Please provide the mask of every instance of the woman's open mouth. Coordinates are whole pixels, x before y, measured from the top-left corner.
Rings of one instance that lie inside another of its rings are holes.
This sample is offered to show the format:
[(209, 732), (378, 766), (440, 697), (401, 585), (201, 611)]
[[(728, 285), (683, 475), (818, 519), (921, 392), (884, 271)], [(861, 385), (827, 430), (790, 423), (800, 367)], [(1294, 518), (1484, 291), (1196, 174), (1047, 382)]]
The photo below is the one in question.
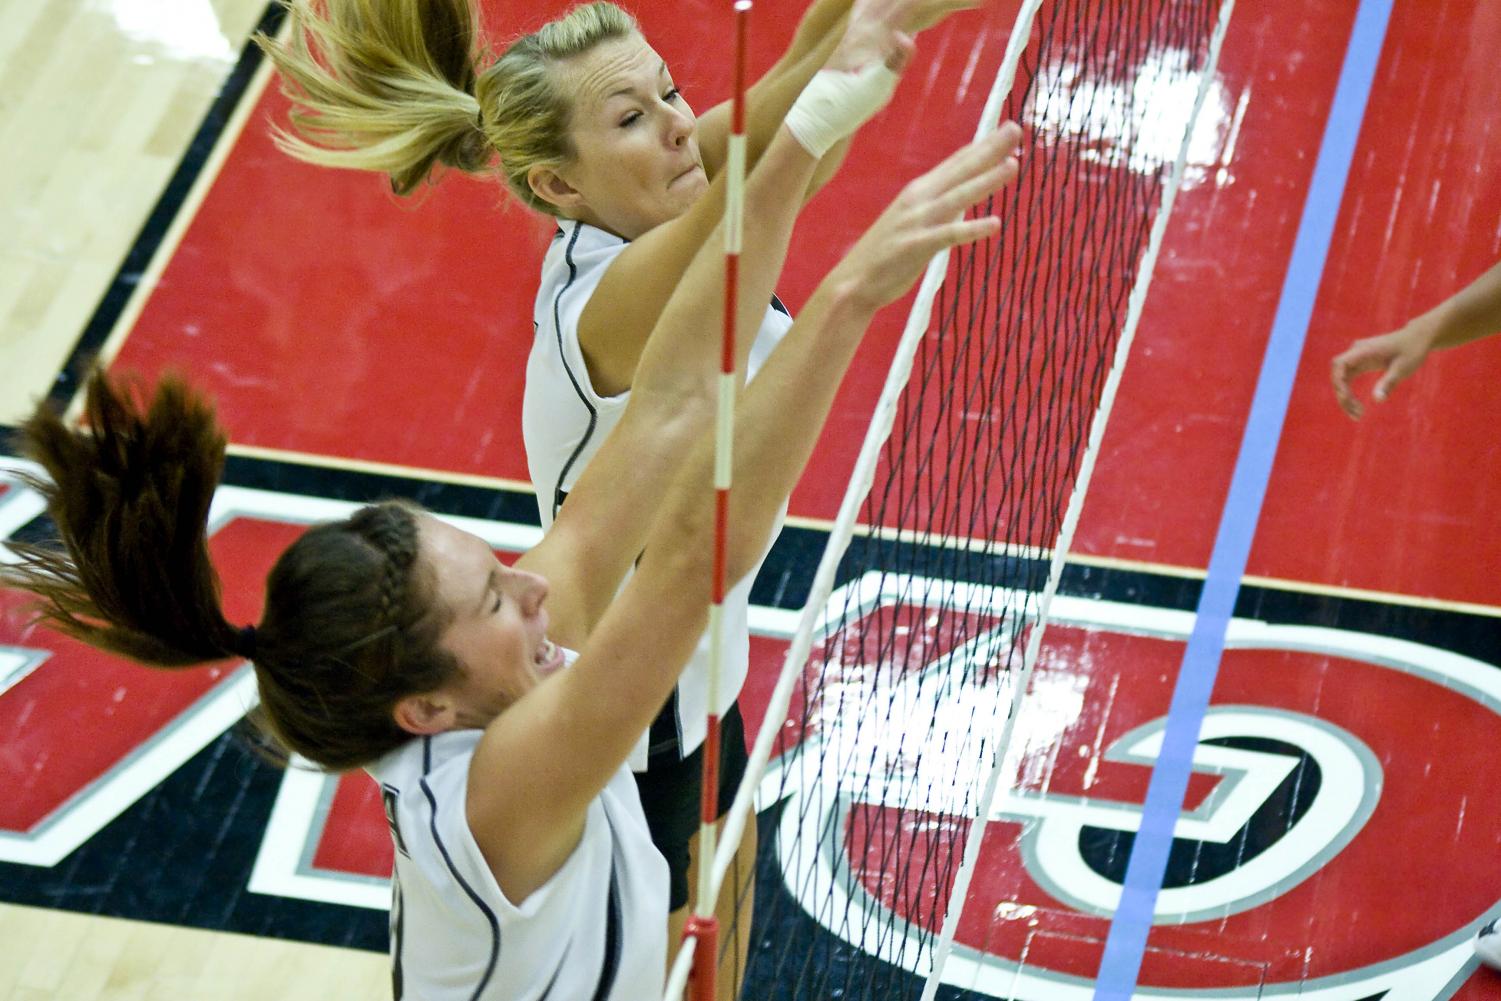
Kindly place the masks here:
[(546, 673), (551, 672), (561, 666), (563, 658), (561, 648), (549, 640), (545, 639), (534, 655), (534, 665), (539, 672)]

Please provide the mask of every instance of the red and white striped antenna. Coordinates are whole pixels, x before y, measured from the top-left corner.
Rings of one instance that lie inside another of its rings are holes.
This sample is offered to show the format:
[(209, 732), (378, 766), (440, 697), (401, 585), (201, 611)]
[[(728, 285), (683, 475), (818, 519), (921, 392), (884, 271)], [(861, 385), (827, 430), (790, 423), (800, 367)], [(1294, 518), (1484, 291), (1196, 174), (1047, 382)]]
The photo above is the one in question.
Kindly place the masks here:
[(715, 857), (721, 725), (718, 709), (723, 658), (723, 608), (726, 591), (726, 550), (736, 387), (736, 358), (739, 260), (742, 242), (746, 155), (745, 110), (747, 31), (751, 0), (734, 0), (734, 72), (731, 131), (729, 135), (726, 164), (724, 304), (721, 360), (716, 427), (714, 551), (709, 621), (710, 639), (706, 733), (702, 761), (699, 875), (695, 909), (684, 926), (684, 947), (671, 971), (665, 996), (669, 999), (681, 998), (685, 980), (691, 971), (691, 1001), (716, 1001), (719, 932), (716, 904), (720, 887), (711, 860)]

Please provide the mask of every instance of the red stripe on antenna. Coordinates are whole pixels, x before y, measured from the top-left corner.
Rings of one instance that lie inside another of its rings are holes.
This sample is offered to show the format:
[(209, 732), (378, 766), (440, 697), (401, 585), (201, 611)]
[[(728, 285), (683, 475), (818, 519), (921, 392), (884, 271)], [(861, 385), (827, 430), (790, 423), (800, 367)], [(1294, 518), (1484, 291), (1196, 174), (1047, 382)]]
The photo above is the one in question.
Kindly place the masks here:
[[(742, 177), (731, 178), (729, 188), (735, 195), (727, 199), (724, 304), (720, 393), (733, 392), (731, 376), (735, 372), (738, 304), (738, 266)], [(714, 917), (715, 900), (703, 898), (712, 881), (706, 878), (700, 881), (699, 898), (684, 933), (697, 938), (689, 990), (695, 1001), (715, 1001), (717, 991), (718, 925)], [(714, 829), (718, 813), (721, 725), (716, 705), (708, 705), (701, 780), (701, 843), (706, 852), (699, 864), (712, 868)], [(732, 145), (744, 143), (747, 35), (750, 0), (738, 0), (734, 4), (735, 37), (734, 48), (734, 90), (732, 110)], [(722, 485), (716, 476), (714, 557), (711, 590), (714, 609), (722, 614), (725, 591), (729, 488), (728, 477)], [(733, 413), (722, 404), (716, 447), (727, 450), (732, 440)], [(714, 676), (711, 691), (717, 690), (722, 646), (723, 614), (711, 617), (721, 634), (711, 646), (715, 653), (710, 669)], [(732, 171), (737, 166), (743, 171), (743, 157), (732, 157)]]

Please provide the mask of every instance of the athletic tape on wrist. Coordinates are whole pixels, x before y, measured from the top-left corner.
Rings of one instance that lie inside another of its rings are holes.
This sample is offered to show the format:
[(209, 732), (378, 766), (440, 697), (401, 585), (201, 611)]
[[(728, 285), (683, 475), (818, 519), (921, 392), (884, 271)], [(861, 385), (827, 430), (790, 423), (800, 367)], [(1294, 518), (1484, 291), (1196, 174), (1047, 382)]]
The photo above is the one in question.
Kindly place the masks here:
[(805, 87), (785, 118), (785, 124), (800, 144), (815, 158), (820, 158), (834, 145), (850, 135), (885, 105), (894, 90), (899, 75), (878, 61), (854, 73), (834, 70), (819, 70)]

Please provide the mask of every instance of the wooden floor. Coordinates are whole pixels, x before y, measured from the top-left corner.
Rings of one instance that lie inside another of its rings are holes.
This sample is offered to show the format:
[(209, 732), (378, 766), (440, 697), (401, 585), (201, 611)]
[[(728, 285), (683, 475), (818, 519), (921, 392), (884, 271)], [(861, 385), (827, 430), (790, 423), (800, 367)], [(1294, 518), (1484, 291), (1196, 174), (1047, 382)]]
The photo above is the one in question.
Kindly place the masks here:
[[(0, 189), (0, 423), (14, 423), (46, 390), (117, 270), (266, 6), (265, 0), (0, 0), (0, 148), (5, 149), (5, 182)], [(381, 954), (0, 904), (0, 998), (4, 1001), (230, 1001), (389, 997), (389, 970)]]
[(12, 422), (44, 393), (109, 284), (267, 4), (259, 0), (0, 0), (0, 147), (5, 150), (4, 182), (0, 189), (0, 391), (0, 422)]
[(390, 997), (389, 970), (384, 955), (217, 932), (0, 904), (0, 999), (7, 1001), (258, 1001), (318, 1001)]

